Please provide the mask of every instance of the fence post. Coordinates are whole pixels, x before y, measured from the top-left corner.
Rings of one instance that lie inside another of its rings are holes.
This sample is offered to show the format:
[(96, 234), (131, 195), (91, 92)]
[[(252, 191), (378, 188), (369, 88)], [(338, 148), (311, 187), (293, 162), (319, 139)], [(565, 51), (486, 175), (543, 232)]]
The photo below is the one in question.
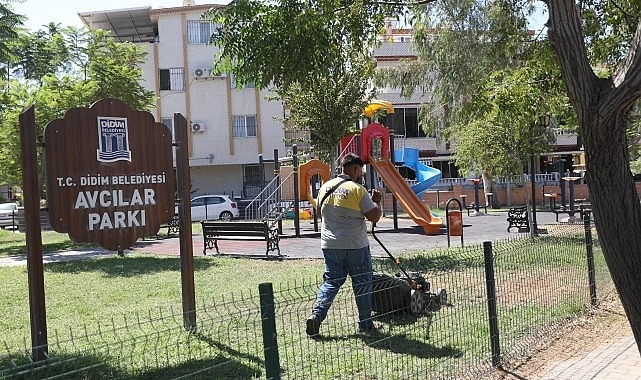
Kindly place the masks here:
[(271, 380), (276, 380), (280, 379), (280, 368), (275, 317), (275, 307), (272, 283), (259, 283), (260, 304), (264, 351), (266, 375), (266, 379)]
[(595, 273), (594, 255), (593, 252), (593, 241), (591, 231), (591, 215), (590, 210), (586, 209), (582, 212), (584, 212), (584, 222), (585, 238), (587, 258), (588, 272), (589, 287), (591, 304), (593, 307), (597, 305), (596, 282)]
[(492, 243), (488, 241), (483, 243), (487, 294), (488, 311), (490, 334), (490, 339), (492, 360), (492, 364), (495, 368), (499, 366), (501, 360), (500, 355), (499, 332), (496, 299), (496, 292), (494, 272), (493, 262)]

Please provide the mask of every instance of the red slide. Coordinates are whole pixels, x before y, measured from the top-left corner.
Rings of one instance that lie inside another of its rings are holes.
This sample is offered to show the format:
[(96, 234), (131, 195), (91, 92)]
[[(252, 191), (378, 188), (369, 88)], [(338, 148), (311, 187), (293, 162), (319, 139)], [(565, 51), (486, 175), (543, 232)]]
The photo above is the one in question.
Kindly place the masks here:
[(379, 161), (370, 158), (369, 162), (379, 174), (385, 183), (387, 187), (401, 204), (403, 208), (416, 223), (423, 228), (427, 235), (438, 235), (443, 224), (441, 219), (433, 215), (425, 205), (412, 190), (388, 158), (383, 158)]

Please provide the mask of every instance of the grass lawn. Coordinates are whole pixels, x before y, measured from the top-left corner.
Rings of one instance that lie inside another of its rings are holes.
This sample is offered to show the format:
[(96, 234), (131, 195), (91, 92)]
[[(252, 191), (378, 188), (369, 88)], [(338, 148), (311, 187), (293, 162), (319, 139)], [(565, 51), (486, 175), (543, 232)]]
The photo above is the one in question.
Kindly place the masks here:
[[(49, 340), (66, 339), (72, 334), (90, 336), (102, 329), (94, 339), (97, 344), (109, 344), (110, 354), (133, 351), (126, 359), (94, 357), (91, 362), (134, 363), (121, 378), (150, 378), (150, 367), (160, 371), (171, 370), (177, 376), (201, 368), (216, 368), (221, 378), (235, 372), (240, 378), (263, 377), (261, 321), (257, 305), (259, 283), (274, 283), (277, 306), (277, 324), (283, 371), (291, 378), (325, 378), (349, 374), (358, 377), (360, 371), (375, 368), (379, 378), (405, 378), (412, 368), (418, 373), (448, 370), (461, 371), (482, 361), (488, 350), (487, 312), (484, 297), (485, 285), (482, 252), (452, 249), (406, 255), (403, 262), (406, 269), (429, 271), (432, 283), (446, 286), (454, 307), (442, 309), (431, 321), (387, 321), (389, 333), (379, 340), (364, 341), (353, 337), (355, 310), (350, 287), (345, 285), (332, 308), (325, 340), (314, 343), (305, 337), (303, 323), (321, 280), (322, 260), (294, 260), (280, 261), (246, 260), (221, 257), (195, 257), (195, 291), (198, 307), (199, 335), (186, 334), (181, 327), (181, 279), (180, 258), (133, 253), (126, 256), (45, 264), (45, 286)], [(527, 332), (581, 311), (587, 290), (576, 284), (575, 276), (584, 281), (584, 248), (577, 236), (557, 237), (549, 236), (536, 241), (524, 239), (497, 250), (495, 267), (498, 278), (503, 339), (518, 341)], [(29, 348), (30, 333), (27, 267), (0, 268), (3, 296), (0, 300), (0, 367), (4, 365), (2, 353)], [(6, 256), (24, 253), (24, 234), (0, 231), (0, 252)], [(61, 234), (45, 232), (42, 237), (46, 252), (77, 246)], [(177, 349), (182, 355), (159, 353), (158, 347)], [(234, 364), (220, 371), (215, 367), (231, 360)], [(382, 265), (394, 270), (390, 260), (384, 260)], [(185, 356), (195, 358), (194, 362), (185, 361)], [(146, 334), (140, 338), (138, 329)]]
[[(172, 307), (181, 310), (181, 284), (180, 259), (176, 257), (158, 256), (131, 253), (125, 257), (114, 257), (92, 260), (82, 260), (45, 264), (45, 286), (48, 329), (61, 331), (94, 321), (105, 321), (123, 316), (139, 315), (146, 316), (150, 310)], [(319, 278), (324, 267), (321, 261), (304, 261), (300, 260), (283, 262), (256, 260), (242, 260), (219, 257), (194, 257), (196, 303), (201, 303), (238, 293), (240, 289), (247, 294), (257, 294), (258, 284), (264, 282), (285, 283), (296, 277)], [(0, 269), (0, 278), (3, 285), (3, 295), (0, 299), (0, 334), (7, 343), (29, 336), (29, 309), (27, 267), (7, 267)]]

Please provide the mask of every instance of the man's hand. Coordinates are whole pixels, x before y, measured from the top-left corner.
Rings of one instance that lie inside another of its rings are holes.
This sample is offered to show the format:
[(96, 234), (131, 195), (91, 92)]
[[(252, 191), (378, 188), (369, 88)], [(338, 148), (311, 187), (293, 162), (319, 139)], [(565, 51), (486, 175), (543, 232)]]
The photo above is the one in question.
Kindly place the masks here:
[(381, 202), (382, 196), (381, 192), (375, 189), (372, 189), (371, 192), (371, 198), (374, 203), (378, 204)]
[(366, 219), (371, 222), (375, 223), (379, 220), (382, 215), (382, 211), (380, 205), (381, 200), (383, 195), (377, 190), (373, 189), (371, 192), (371, 200), (378, 206), (368, 211), (365, 215)]

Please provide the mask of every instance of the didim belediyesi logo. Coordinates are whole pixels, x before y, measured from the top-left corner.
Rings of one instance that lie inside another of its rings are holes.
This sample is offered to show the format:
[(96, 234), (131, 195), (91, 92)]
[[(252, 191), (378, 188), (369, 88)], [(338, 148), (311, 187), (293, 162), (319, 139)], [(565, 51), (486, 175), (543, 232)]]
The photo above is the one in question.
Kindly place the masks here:
[(99, 141), (100, 146), (97, 152), (97, 160), (101, 162), (131, 161), (131, 152), (129, 149), (129, 142), (127, 118), (115, 117), (106, 117), (98, 116), (97, 121)]

